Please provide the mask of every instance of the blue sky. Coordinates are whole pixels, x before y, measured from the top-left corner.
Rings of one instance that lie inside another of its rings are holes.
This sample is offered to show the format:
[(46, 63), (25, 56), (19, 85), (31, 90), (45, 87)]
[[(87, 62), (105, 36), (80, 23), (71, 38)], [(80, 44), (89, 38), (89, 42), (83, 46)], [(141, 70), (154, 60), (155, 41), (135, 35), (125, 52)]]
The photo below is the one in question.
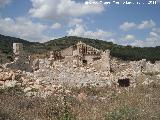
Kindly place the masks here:
[[(0, 34), (2, 34), (17, 37), (31, 41), (40, 42), (44, 42), (53, 39), (65, 36), (76, 36), (100, 39), (113, 42), (118, 44), (127, 45), (139, 46), (143, 47), (154, 46), (160, 46), (160, 0), (156, 0), (156, 4), (153, 4), (155, 0), (151, 1), (152, 4), (148, 4), (151, 0), (115, 0), (120, 3), (116, 5), (112, 0), (101, 0), (102, 2), (95, 0), (0, 0)], [(109, 5), (103, 4), (106, 2), (112, 3)], [(131, 2), (131, 4), (126, 4), (127, 2)], [(136, 3), (140, 3), (140, 5)]]

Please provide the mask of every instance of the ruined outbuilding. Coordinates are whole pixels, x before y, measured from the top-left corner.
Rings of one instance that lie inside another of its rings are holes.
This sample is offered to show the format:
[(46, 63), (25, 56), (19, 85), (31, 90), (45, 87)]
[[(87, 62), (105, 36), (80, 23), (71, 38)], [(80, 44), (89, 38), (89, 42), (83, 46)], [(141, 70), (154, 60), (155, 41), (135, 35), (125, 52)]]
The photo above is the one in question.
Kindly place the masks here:
[(6, 64), (6, 68), (9, 68), (15, 70), (19, 70), (23, 71), (32, 72), (33, 70), (29, 60), (28, 59), (23, 50), (23, 44), (21, 43), (13, 43), (13, 49), (14, 57), (14, 61), (10, 63), (8, 63)]
[[(106, 86), (119, 88), (120, 87), (134, 87), (140, 82), (145, 84), (149, 84), (153, 81), (147, 78), (146, 72), (154, 72), (158, 75), (160, 71), (160, 62), (152, 63), (148, 62), (144, 59), (137, 61), (124, 61), (110, 56), (110, 50), (104, 50), (106, 51), (99, 50), (82, 42), (78, 42), (78, 43), (74, 45), (60, 51), (50, 51), (50, 57), (41, 59), (39, 58), (35, 58), (31, 56), (27, 56), (23, 50), (23, 44), (19, 43), (14, 43), (13, 45), (14, 61), (0, 66), (0, 88), (4, 88), (13, 86), (18, 85), (24, 88), (24, 92), (25, 92), (27, 96), (42, 96), (44, 97), (51, 94), (61, 88), (65, 84), (69, 86), (75, 86), (79, 87), (86, 86), (91, 86), (102, 87)], [(140, 78), (140, 81), (137, 81), (137, 78)]]
[(97, 69), (104, 71), (110, 71), (110, 50), (102, 51), (95, 48), (84, 43), (80, 41), (80, 43), (79, 41), (76, 45), (70, 46), (71, 47), (65, 49), (58, 52), (59, 51), (53, 52), (51, 52), (50, 59), (51, 60), (55, 60), (64, 59), (66, 61), (70, 62), (71, 65), (72, 63), (74, 67), (87, 66), (95, 65), (94, 66), (96, 67), (97, 65)]

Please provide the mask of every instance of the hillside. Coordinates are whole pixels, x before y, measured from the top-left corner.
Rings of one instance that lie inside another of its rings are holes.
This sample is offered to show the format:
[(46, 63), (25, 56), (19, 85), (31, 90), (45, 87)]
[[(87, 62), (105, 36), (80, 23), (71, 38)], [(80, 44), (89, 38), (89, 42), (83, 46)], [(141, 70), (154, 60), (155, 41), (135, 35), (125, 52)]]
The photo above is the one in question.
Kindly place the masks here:
[(45, 50), (45, 48), (43, 44), (36, 42), (29, 42), (29, 41), (18, 38), (7, 36), (1, 35), (0, 33), (0, 50), (2, 53), (11, 54), (12, 54), (12, 47), (13, 43), (23, 43), (24, 47), (24, 49), (26, 52), (33, 53), (44, 52)]
[(85, 38), (73, 36), (68, 36), (70, 37), (65, 37), (49, 41), (49, 42), (44, 43), (47, 49), (49, 50), (53, 50), (57, 49), (59, 50), (70, 46), (75, 44), (79, 41), (81, 41), (96, 48), (104, 50), (106, 49), (110, 49), (111, 50), (111, 54), (113, 57), (117, 57), (124, 60), (137, 60), (146, 59), (152, 61), (160, 60), (160, 47), (151, 47), (139, 48), (141, 47), (124, 46), (111, 43), (113, 42), (108, 42), (100, 40), (94, 39)]
[(125, 60), (135, 60), (146, 59), (152, 61), (160, 60), (160, 47), (150, 47), (144, 48), (128, 46), (124, 46), (111, 43), (113, 42), (108, 42), (100, 40), (94, 39), (84, 38), (80, 37), (72, 36), (67, 37), (67, 36), (53, 40), (43, 43), (39, 43), (31, 42), (17, 38), (1, 35), (0, 36), (0, 52), (1, 50), (3, 54), (4, 53), (8, 55), (11, 55), (12, 51), (12, 45), (14, 42), (18, 42), (23, 43), (24, 47), (24, 50), (28, 53), (36, 53), (34, 54), (46, 53), (47, 51), (54, 50), (60, 50), (68, 47), (75, 44), (79, 41), (81, 41), (87, 43), (87, 44), (99, 49), (106, 50), (104, 49), (109, 49), (111, 50), (111, 54), (113, 57), (117, 57), (122, 59)]

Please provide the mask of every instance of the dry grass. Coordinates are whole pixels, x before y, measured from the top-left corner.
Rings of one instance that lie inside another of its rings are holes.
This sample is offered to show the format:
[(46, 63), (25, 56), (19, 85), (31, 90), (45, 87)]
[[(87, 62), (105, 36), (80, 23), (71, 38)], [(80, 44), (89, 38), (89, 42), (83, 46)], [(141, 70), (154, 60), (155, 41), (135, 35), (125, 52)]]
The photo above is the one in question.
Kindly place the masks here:
[[(53, 95), (45, 99), (41, 98), (28, 98), (24, 96), (22, 92), (18, 89), (13, 88), (8, 90), (2, 91), (0, 93), (0, 120), (160, 120), (160, 85), (154, 83), (147, 86), (140, 86), (140, 85), (135, 88), (121, 88), (118, 90), (115, 88), (107, 88), (109, 87), (103, 88), (86, 87), (80, 88), (67, 88), (71, 90), (71, 95), (65, 96), (65, 100), (63, 94), (57, 96)], [(85, 92), (88, 96), (86, 101), (80, 102), (73, 96), (77, 96), (80, 91)]]

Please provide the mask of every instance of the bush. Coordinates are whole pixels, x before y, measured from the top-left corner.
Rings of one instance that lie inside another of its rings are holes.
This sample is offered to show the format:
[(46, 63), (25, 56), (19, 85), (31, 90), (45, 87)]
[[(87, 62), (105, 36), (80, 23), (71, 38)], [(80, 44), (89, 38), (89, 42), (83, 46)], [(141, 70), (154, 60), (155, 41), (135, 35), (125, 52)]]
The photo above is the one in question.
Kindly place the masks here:
[(9, 87), (5, 89), (0, 89), (0, 94), (15, 94), (19, 95), (24, 94), (23, 90), (18, 86), (13, 86), (15, 87)]
[(123, 107), (119, 109), (119, 110), (107, 113), (106, 118), (105, 116), (105, 120), (136, 120), (137, 118), (137, 110), (134, 108), (127, 107)]

